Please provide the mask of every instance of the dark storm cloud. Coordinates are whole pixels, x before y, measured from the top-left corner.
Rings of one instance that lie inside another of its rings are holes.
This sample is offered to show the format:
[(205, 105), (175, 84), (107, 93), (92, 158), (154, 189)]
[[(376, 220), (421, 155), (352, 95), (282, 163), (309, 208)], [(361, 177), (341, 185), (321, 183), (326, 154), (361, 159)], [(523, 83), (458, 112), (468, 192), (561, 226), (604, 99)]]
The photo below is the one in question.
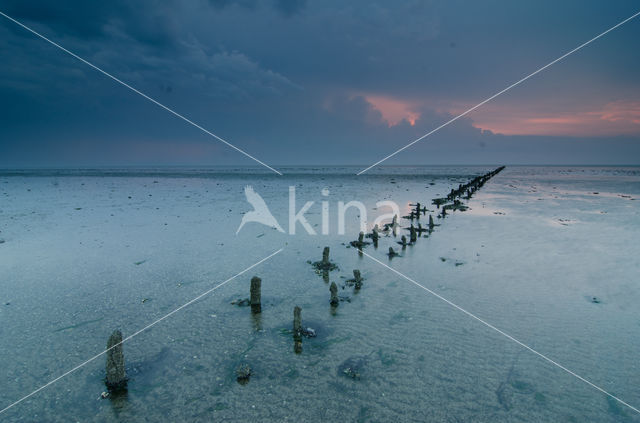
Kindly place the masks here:
[(275, 6), (284, 16), (289, 17), (301, 12), (306, 6), (307, 0), (275, 0)]
[[(633, 2), (588, 5), (581, 2), (520, 2), (404, 1), (400, 2), (259, 0), (140, 1), (82, 2), (78, 1), (30, 2), (4, 1), (0, 9), (248, 151), (273, 163), (321, 162), (360, 163), (377, 160), (442, 123), (464, 110), (635, 12)], [(150, 103), (3, 18), (0, 29), (0, 166), (29, 161), (39, 155), (53, 162), (97, 162), (132, 163), (147, 162), (217, 162), (243, 159)], [(497, 114), (519, 110), (552, 116), (559, 112), (569, 115), (580, 106), (582, 118), (610, 104), (633, 104), (640, 99), (640, 56), (633, 54), (640, 31), (640, 22), (631, 22), (491, 103)], [(570, 137), (504, 137), (479, 129), (472, 113), (397, 159), (406, 162), (470, 161), (539, 159), (534, 146), (543, 147), (554, 160), (602, 160), (602, 145), (612, 146), (606, 160), (623, 159), (636, 148), (637, 138), (604, 137), (579, 144)], [(380, 110), (386, 101), (401, 112)], [(588, 148), (570, 156), (571, 148)], [(489, 122), (485, 115), (476, 114), (479, 121)], [(400, 119), (387, 116), (391, 112), (401, 114)]]
[(115, 32), (125, 33), (138, 42), (164, 47), (173, 43), (177, 35), (176, 28), (177, 24), (171, 12), (173, 2), (149, 0), (142, 2), (130, 2), (123, 0), (114, 0), (106, 2), (81, 2), (74, 0), (62, 0), (54, 2), (28, 2), (11, 0), (3, 4), (6, 13), (17, 19), (42, 25), (48, 29), (53, 30), (59, 35), (72, 35), (84, 40), (95, 38), (100, 38), (104, 41)]

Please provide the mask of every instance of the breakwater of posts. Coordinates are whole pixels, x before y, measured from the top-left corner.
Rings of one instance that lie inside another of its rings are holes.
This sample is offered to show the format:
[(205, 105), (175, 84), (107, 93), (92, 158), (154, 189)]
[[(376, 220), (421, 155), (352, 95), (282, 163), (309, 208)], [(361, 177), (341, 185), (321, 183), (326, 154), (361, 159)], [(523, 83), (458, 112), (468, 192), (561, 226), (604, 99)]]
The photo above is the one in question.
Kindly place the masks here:
[[(360, 232), (357, 239), (349, 242), (346, 248), (355, 248), (361, 255), (363, 249), (372, 245), (376, 249), (387, 239), (399, 246), (385, 246), (389, 260), (403, 256), (402, 251), (413, 246), (422, 238), (429, 237), (441, 226), (448, 215), (457, 211), (464, 211), (469, 208), (465, 203), (493, 177), (506, 167), (501, 166), (485, 174), (475, 177), (468, 182), (452, 189), (445, 197), (436, 198), (431, 201), (436, 210), (429, 210), (425, 204), (418, 201), (408, 204), (411, 208), (409, 214), (402, 217), (394, 216), (391, 222), (384, 224), (382, 228), (375, 226), (370, 233)], [(330, 246), (323, 249), (321, 260), (308, 262), (327, 285), (326, 296), (320, 301), (326, 301), (330, 314), (335, 315), (341, 303), (351, 303), (351, 295), (359, 294), (366, 286), (365, 279), (359, 269), (344, 269), (353, 273), (353, 278), (347, 279), (340, 283), (331, 280), (333, 272), (340, 273), (340, 267), (330, 259)], [(108, 340), (108, 347), (105, 383), (108, 391), (103, 393), (102, 398), (109, 398), (114, 393), (126, 392), (128, 379), (125, 370), (122, 342), (122, 334), (116, 329)], [(263, 283), (261, 278), (254, 276), (249, 282), (248, 290), (249, 298), (241, 298), (231, 302), (234, 306), (251, 308), (251, 314), (258, 315), (270, 312), (262, 303), (262, 289), (270, 285)], [(286, 331), (291, 333), (294, 353), (299, 354), (303, 352), (303, 338), (316, 338), (316, 329), (305, 326), (302, 317), (302, 309), (296, 305), (293, 309), (293, 322), (292, 329)], [(338, 366), (338, 374), (354, 379), (359, 379), (368, 360), (367, 356), (355, 356), (348, 358)], [(247, 384), (254, 373), (252, 363), (242, 362), (236, 368), (235, 374), (238, 382), (242, 385)], [(408, 226), (401, 226), (399, 218), (408, 221)], [(397, 238), (399, 230), (406, 230), (406, 233)], [(347, 294), (339, 295), (346, 290)]]

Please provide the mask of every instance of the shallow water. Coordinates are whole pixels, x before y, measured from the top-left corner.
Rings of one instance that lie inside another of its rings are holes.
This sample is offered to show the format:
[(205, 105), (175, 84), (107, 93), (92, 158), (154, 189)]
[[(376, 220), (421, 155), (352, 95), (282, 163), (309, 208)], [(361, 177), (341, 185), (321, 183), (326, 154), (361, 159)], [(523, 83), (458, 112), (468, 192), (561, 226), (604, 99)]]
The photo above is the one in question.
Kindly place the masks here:
[[(0, 172), (0, 250), (0, 355), (4, 361), (0, 409), (104, 350), (109, 333), (119, 327), (126, 337), (282, 247), (284, 251), (123, 344), (130, 387), (125, 397), (99, 399), (104, 387), (104, 356), (92, 362), (0, 415), (6, 421), (289, 421), (600, 421), (640, 421), (638, 414), (377, 263), (347, 246), (359, 230), (356, 210), (347, 213), (347, 235), (337, 235), (337, 201), (359, 200), (367, 205), (370, 220), (389, 210), (375, 209), (376, 201), (394, 200), (408, 213), (408, 203), (419, 201), (434, 211), (431, 200), (493, 167), (386, 167), (356, 178), (356, 168), (285, 168), (282, 178), (254, 169), (120, 169)], [(635, 362), (640, 345), (640, 242), (640, 168), (507, 167), (472, 197), (469, 211), (452, 213), (432, 234), (390, 261), (384, 254), (398, 239), (382, 237), (378, 250), (369, 245), (364, 251), (634, 406), (640, 408), (640, 370)], [(242, 192), (250, 184), (264, 199), (282, 226), (288, 230), (288, 186), (296, 186), (297, 211), (305, 201), (316, 201), (306, 215), (314, 230), (321, 231), (321, 200), (330, 202), (330, 235), (309, 236), (299, 224), (293, 236), (251, 222), (235, 235), (243, 213), (251, 210)], [(366, 281), (358, 294), (348, 287), (338, 293), (352, 299), (331, 311), (328, 286), (306, 261), (318, 261), (326, 244), (339, 268), (330, 278), (341, 286), (357, 267)], [(294, 304), (301, 306), (304, 325), (316, 329), (319, 337), (303, 340), (303, 352), (295, 355), (290, 331)], [(248, 296), (249, 280), (253, 274), (262, 277), (263, 312), (258, 316), (229, 302)], [(248, 385), (236, 383), (235, 368), (245, 362), (254, 370)], [(361, 366), (358, 380), (344, 376), (341, 365), (348, 360)]]

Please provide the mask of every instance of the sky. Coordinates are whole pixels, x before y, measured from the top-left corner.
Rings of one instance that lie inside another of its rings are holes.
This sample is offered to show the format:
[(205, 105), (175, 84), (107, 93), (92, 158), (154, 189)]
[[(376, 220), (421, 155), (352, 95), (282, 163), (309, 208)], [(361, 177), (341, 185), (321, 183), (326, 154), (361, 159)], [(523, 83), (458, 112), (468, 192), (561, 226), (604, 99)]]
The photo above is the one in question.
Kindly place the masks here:
[[(239, 0), (157, 0), (93, 2), (65, 0), (51, 1), (0, 0), (0, 10), (269, 165), (350, 164), (368, 166), (637, 12), (640, 6), (636, 1), (485, 0), (481, 1)], [(0, 15), (0, 167), (175, 165), (251, 165), (252, 161)], [(388, 164), (640, 164), (640, 21), (638, 17), (388, 160)]]

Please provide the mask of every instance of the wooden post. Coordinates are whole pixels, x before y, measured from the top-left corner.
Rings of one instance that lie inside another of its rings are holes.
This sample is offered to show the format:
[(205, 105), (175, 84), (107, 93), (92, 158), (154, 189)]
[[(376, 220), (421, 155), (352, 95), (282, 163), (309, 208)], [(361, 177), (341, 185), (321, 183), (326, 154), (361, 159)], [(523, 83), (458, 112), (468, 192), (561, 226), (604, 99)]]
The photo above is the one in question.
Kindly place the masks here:
[(115, 330), (109, 338), (107, 343), (106, 364), (106, 377), (105, 382), (108, 389), (113, 392), (124, 390), (126, 389), (127, 382), (122, 343), (123, 338), (122, 334), (119, 330)]
[(372, 234), (372, 238), (375, 249), (376, 248), (378, 247), (378, 241), (379, 237), (378, 230), (378, 225), (376, 224), (373, 229)]
[(334, 283), (336, 282), (332, 282), (330, 286), (330, 290), (331, 296), (330, 304), (335, 307), (339, 305), (339, 298), (337, 294), (338, 289), (336, 284)]
[(251, 280), (250, 293), (250, 300), (252, 312), (257, 313), (261, 313), (261, 279), (255, 275)]
[(360, 271), (358, 269), (354, 269), (353, 271), (355, 284), (355, 289), (358, 290), (362, 287), (362, 279)]
[(295, 306), (294, 309), (293, 330), (293, 334), (294, 338), (296, 338), (300, 339), (302, 335), (301, 309), (299, 306)]
[(395, 238), (396, 234), (396, 230), (398, 225), (397, 222), (397, 215), (394, 215), (392, 222), (392, 229), (393, 235)]
[(297, 355), (302, 352), (302, 329), (301, 312), (301, 308), (295, 305), (294, 310), (293, 330), (294, 346), (294, 351)]

